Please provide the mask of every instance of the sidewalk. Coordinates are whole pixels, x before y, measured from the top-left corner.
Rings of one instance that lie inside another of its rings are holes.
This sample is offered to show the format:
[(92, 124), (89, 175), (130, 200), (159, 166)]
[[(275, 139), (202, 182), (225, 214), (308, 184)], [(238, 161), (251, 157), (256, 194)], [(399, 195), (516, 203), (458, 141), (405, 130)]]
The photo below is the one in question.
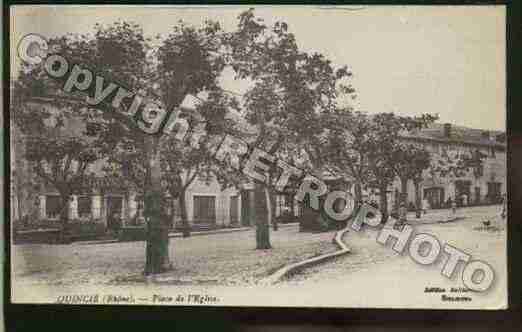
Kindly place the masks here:
[(422, 213), (420, 218), (416, 218), (416, 212), (408, 212), (407, 217), (407, 223), (412, 224), (430, 224), (444, 222), (454, 221), (456, 217), (457, 218), (462, 216), (460, 212), (457, 208), (457, 213), (454, 215), (450, 209), (439, 209), (435, 210), (428, 210), (426, 214)]
[[(227, 228), (202, 231), (195, 231), (190, 233), (191, 236), (196, 236), (216, 234), (220, 234), (238, 232), (246, 231), (250, 230), (255, 229), (255, 226), (246, 226), (248, 227)], [(121, 242), (117, 239), (111, 239), (109, 240), (103, 240), (83, 241), (79, 241), (72, 243), (78, 245), (85, 245), (104, 244)], [(182, 232), (169, 232), (169, 238), (179, 238), (183, 237)], [(277, 225), (279, 228), (283, 228), (298, 225), (298, 223), (281, 223)], [(137, 242), (135, 241), (129, 241), (132, 242)]]
[[(161, 275), (156, 280), (159, 284), (182, 285), (186, 284), (207, 286), (220, 285), (232, 285), (251, 286), (285, 265), (291, 264), (338, 250), (332, 241), (335, 231), (320, 233), (310, 233), (300, 232), (297, 224), (280, 227), (278, 231), (270, 231), (271, 250), (256, 250), (256, 237), (255, 226), (245, 231), (222, 233), (205, 236), (192, 236), (188, 238), (171, 239), (169, 247), (169, 257), (173, 264), (174, 269)], [(90, 246), (72, 245), (24, 245), (14, 247), (12, 254), (13, 270), (13, 277), (19, 284), (19, 293), (28, 285), (67, 287), (76, 287), (76, 293), (85, 286), (107, 284), (128, 287), (143, 284), (148, 280), (142, 276), (145, 259), (145, 241), (133, 241)]]
[[(457, 208), (455, 216), (450, 209), (444, 209), (428, 210), (426, 214), (422, 214), (420, 218), (416, 218), (416, 212), (408, 212), (407, 217), (407, 224), (428, 224), (448, 222), (467, 218), (473, 215), (481, 215), (485, 218), (489, 217), (493, 217), (497, 214), (500, 215), (501, 211), (501, 205), (491, 205), (487, 206), (481, 206), (463, 207)], [(495, 212), (491, 211), (493, 207)], [(496, 213), (497, 209), (499, 213)]]

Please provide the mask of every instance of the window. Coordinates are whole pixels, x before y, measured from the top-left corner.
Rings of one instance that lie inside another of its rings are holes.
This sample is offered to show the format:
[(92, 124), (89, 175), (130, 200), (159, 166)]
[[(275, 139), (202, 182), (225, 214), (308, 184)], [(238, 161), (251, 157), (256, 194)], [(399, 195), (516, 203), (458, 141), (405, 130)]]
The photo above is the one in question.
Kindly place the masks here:
[(45, 207), (46, 213), (46, 217), (52, 219), (58, 219), (60, 215), (61, 200), (59, 195), (47, 195), (46, 198), (46, 203)]
[(91, 196), (81, 196), (79, 197), (78, 198), (78, 216), (81, 218), (90, 218), (91, 216), (91, 212), (92, 200)]
[(216, 222), (215, 197), (216, 196), (194, 196), (194, 224), (215, 224)]

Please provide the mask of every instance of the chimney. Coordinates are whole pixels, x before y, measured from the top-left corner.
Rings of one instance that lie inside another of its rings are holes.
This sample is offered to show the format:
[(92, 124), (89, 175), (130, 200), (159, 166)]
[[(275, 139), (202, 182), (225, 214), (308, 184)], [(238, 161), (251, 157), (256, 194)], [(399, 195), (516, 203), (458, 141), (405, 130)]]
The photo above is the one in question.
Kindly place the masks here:
[(450, 138), (451, 136), (451, 124), (449, 123), (445, 123), (444, 126), (444, 137), (446, 138)]

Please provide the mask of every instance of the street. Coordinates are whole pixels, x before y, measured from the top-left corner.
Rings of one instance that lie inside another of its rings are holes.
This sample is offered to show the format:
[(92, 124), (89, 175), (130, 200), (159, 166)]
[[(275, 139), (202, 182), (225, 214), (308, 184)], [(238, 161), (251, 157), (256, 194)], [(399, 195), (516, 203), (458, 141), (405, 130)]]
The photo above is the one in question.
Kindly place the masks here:
[[(410, 258), (406, 248), (401, 256), (392, 250), (389, 242), (384, 246), (376, 242), (378, 231), (370, 228), (359, 232), (349, 232), (344, 238), (352, 250), (350, 254), (324, 264), (310, 268), (286, 281), (282, 287), (297, 286), (311, 288), (326, 298), (334, 298), (337, 305), (355, 304), (362, 306), (379, 303), (380, 307), (393, 307), (404, 306), (427, 307), (434, 306), (444, 308), (459, 306), (460, 303), (436, 302), (433, 297), (440, 298), (442, 294), (432, 293), (424, 293), (426, 287), (441, 287), (447, 290), (446, 295), (463, 295), (470, 296), (469, 293), (448, 293), (451, 287), (464, 287), (461, 279), (462, 265), (458, 265), (451, 281), (441, 275), (440, 271), (446, 259), (440, 259), (432, 266), (421, 266)], [(496, 281), (491, 289), (483, 293), (472, 293), (472, 306), (480, 307), (480, 301), (487, 303), (498, 303), (497, 309), (506, 304), (506, 220), (500, 218), (500, 205), (482, 207), (464, 208), (458, 210), (458, 215), (465, 218), (455, 222), (439, 224), (427, 224), (415, 225), (415, 220), (408, 215), (410, 224), (414, 225), (414, 232), (431, 234), (438, 238), (441, 245), (447, 243), (471, 255), (473, 260), (481, 260), (487, 262), (494, 269)], [(490, 219), (492, 227), (498, 227), (498, 230), (478, 230), (483, 226), (482, 221)], [(344, 294), (351, 298), (346, 300), (332, 294)], [(442, 210), (434, 213), (445, 214), (448, 210)], [(495, 297), (498, 301), (491, 301), (491, 297)], [(357, 291), (365, 288), (365, 292)]]
[[(144, 242), (84, 245), (78, 243), (71, 245), (13, 245), (13, 273), (17, 278), (12, 290), (23, 294), (28, 301), (35, 301), (39, 291), (51, 294), (77, 294), (78, 290), (96, 292), (100, 286), (117, 294), (129, 292), (136, 294), (179, 294), (187, 285), (222, 298), (231, 304), (247, 303), (270, 305), (275, 294), (286, 294), (288, 301), (277, 305), (291, 305), (297, 301), (303, 306), (313, 306), (323, 302), (327, 306), (376, 307), (402, 307), (469, 308), (487, 307), (492, 309), (504, 307), (506, 302), (506, 265), (505, 261), (506, 221), (499, 217), (500, 206), (461, 208), (458, 213), (463, 219), (447, 223), (424, 223), (418, 220), (413, 231), (432, 234), (438, 238), (441, 244), (448, 243), (491, 265), (495, 271), (496, 283), (485, 293), (448, 293), (451, 287), (462, 287), (459, 264), (452, 281), (439, 274), (444, 258), (430, 266), (420, 266), (409, 257), (406, 249), (402, 255), (395, 254), (389, 242), (385, 247), (375, 241), (378, 231), (371, 228), (348, 232), (344, 239), (351, 249), (350, 253), (334, 260), (308, 268), (272, 286), (254, 287), (257, 281), (282, 266), (337, 249), (332, 243), (334, 232), (320, 233), (299, 233), (296, 225), (284, 227), (271, 234), (273, 250), (255, 251), (255, 229), (243, 232), (196, 236), (186, 239), (171, 239), (171, 256), (175, 269), (161, 277), (165, 282), (146, 283), (141, 273), (143, 268)], [(425, 289), (431, 287), (446, 288), (444, 295), (464, 295), (472, 298), (471, 302), (444, 302), (439, 293), (425, 293)], [(436, 219), (448, 210), (429, 211), (423, 220)], [(492, 230), (482, 230), (485, 218), (491, 221)], [(37, 293), (23, 292), (28, 286)]]

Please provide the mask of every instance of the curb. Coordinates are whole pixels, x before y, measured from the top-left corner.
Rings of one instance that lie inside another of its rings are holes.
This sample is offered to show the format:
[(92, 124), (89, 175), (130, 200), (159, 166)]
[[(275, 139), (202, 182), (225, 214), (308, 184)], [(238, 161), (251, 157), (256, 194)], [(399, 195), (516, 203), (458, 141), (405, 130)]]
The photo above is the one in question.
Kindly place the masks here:
[(272, 274), (265, 278), (260, 280), (260, 285), (272, 285), (276, 283), (286, 276), (304, 268), (319, 264), (331, 259), (347, 254), (351, 251), (349, 247), (342, 241), (342, 237), (349, 231), (349, 223), (347, 223), (347, 226), (341, 230), (337, 231), (334, 238), (334, 242), (340, 249), (336, 252), (325, 254), (307, 259), (299, 262), (284, 266)]
[(426, 222), (416, 222), (412, 220), (408, 220), (405, 224), (413, 226), (430, 225), (434, 224), (438, 224), (451, 223), (460, 220), (466, 219), (466, 217), (461, 217), (457, 216), (459, 217), (447, 218), (449, 219), (443, 219)]
[[(248, 226), (250, 227), (245, 227), (226, 229), (219, 229), (215, 230), (201, 231), (191, 232), (191, 237), (194, 236), (231, 233), (235, 232), (239, 232), (251, 230), (255, 230), (255, 226)], [(135, 242), (145, 241), (144, 240), (134, 241), (120, 241), (117, 239), (113, 239), (109, 240), (87, 241), (77, 241), (72, 244), (79, 245), (85, 245), (108, 244), (114, 243)], [(170, 238), (182, 238), (183, 236), (181, 232), (172, 232), (167, 236)], [(287, 223), (285, 224), (278, 224), (278, 227), (281, 228), (290, 227), (298, 225), (298, 223)]]

